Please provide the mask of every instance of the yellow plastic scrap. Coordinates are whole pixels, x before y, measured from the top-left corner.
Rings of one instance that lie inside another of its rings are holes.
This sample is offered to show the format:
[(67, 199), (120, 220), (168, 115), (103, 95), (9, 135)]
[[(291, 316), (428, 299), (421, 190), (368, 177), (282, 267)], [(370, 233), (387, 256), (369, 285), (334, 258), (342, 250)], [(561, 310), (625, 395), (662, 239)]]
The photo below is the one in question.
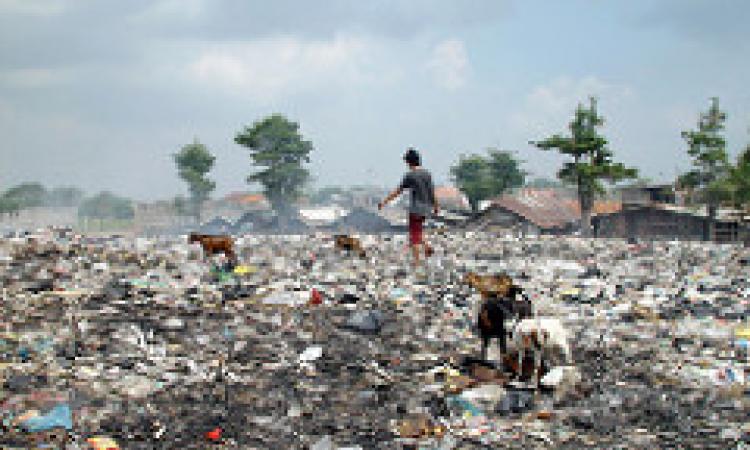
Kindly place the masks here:
[(746, 339), (750, 339), (750, 327), (746, 327), (742, 328), (739, 328), (735, 330), (735, 334), (736, 338)]
[(98, 436), (87, 439), (87, 442), (90, 446), (90, 450), (120, 450), (119, 445), (111, 438), (103, 436)]
[(257, 267), (253, 266), (239, 265), (235, 267), (234, 272), (236, 275), (240, 275), (240, 276), (244, 275), (253, 274), (257, 272)]

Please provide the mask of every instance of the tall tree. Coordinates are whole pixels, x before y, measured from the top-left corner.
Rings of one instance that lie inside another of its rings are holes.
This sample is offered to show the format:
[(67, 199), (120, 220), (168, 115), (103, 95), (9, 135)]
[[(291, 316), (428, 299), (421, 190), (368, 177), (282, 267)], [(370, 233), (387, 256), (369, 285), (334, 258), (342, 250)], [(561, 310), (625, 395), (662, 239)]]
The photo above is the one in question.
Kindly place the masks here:
[(713, 224), (718, 206), (723, 201), (727, 200), (731, 197), (730, 168), (725, 139), (723, 133), (726, 114), (720, 110), (718, 98), (713, 97), (708, 111), (700, 115), (697, 130), (683, 131), (681, 135), (688, 145), (687, 153), (693, 158), (693, 169), (678, 177), (681, 185), (696, 191), (699, 199), (706, 203), (710, 220), (705, 238), (710, 239), (713, 234)]
[(732, 167), (730, 178), (731, 181), (735, 204), (738, 206), (747, 206), (750, 202), (750, 144), (746, 148), (738, 157), (736, 166)]
[(205, 176), (212, 168), (216, 159), (208, 150), (205, 145), (199, 142), (196, 137), (193, 143), (183, 146), (179, 153), (175, 154), (174, 157), (178, 170), (179, 177), (187, 183), (189, 188), (192, 211), (197, 223), (200, 223), (201, 213), (201, 209), (203, 202), (209, 198), (209, 194), (215, 189), (215, 183)]
[(302, 164), (310, 162), (309, 154), (313, 149), (312, 142), (303, 139), (299, 131), (299, 125), (280, 114), (274, 114), (254, 123), (252, 127), (247, 127), (235, 136), (235, 142), (249, 149), (252, 164), (260, 169), (246, 178), (248, 183), (258, 182), (263, 186), (265, 195), (276, 212), (283, 218), (288, 217), (291, 210), (290, 205), (300, 197), (302, 188), (310, 177), (309, 172)]
[(489, 165), (487, 159), (480, 155), (473, 154), (468, 156), (462, 155), (459, 160), (450, 170), (453, 182), (457, 187), (466, 197), (474, 213), (479, 210), (479, 202), (490, 197), (493, 183), (490, 176)]
[(567, 136), (556, 134), (544, 140), (530, 143), (543, 151), (554, 149), (573, 158), (573, 162), (566, 162), (556, 175), (562, 181), (576, 186), (581, 212), (581, 231), (584, 236), (591, 236), (591, 217), (595, 196), (605, 192), (601, 180), (613, 183), (628, 178), (633, 178), (637, 176), (637, 169), (625, 167), (622, 163), (616, 163), (612, 161), (613, 152), (607, 146), (608, 142), (604, 137), (598, 134), (596, 128), (602, 126), (604, 122), (602, 117), (598, 115), (596, 99), (591, 96), (590, 105), (587, 109), (580, 103), (576, 109), (574, 118), (569, 126), (571, 135)]
[(497, 196), (502, 195), (505, 191), (522, 186), (528, 173), (520, 168), (521, 161), (515, 159), (512, 153), (508, 151), (502, 151), (495, 149), (489, 149), (488, 154), (488, 167), (491, 180), (491, 196)]

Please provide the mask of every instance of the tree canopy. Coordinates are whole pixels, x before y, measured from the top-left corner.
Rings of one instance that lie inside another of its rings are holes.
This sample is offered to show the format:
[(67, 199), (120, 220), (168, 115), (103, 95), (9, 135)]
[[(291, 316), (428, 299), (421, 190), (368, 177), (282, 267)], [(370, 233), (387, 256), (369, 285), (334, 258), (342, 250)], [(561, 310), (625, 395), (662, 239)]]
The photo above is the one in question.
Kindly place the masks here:
[(49, 206), (71, 207), (79, 205), (82, 200), (84, 195), (83, 191), (75, 187), (58, 187), (51, 190), (47, 194), (45, 204)]
[(211, 155), (206, 146), (195, 139), (193, 143), (185, 145), (181, 148), (180, 152), (174, 155), (174, 159), (178, 169), (179, 177), (188, 184), (192, 206), (192, 211), (195, 216), (197, 221), (200, 221), (200, 212), (202, 203), (209, 198), (210, 193), (215, 189), (215, 182), (207, 178), (206, 175), (212, 168), (215, 161), (215, 156)]
[(498, 196), (510, 189), (522, 186), (525, 180), (526, 172), (520, 169), (520, 163), (513, 157), (512, 152), (489, 149), (486, 156), (475, 154), (461, 156), (456, 164), (450, 170), (453, 181), (460, 191), (466, 196), (473, 211), (477, 211), (480, 201)]
[(736, 166), (731, 168), (730, 177), (735, 203), (739, 206), (750, 204), (750, 144), (746, 148), (738, 157)]
[(134, 218), (134, 208), (129, 200), (115, 195), (107, 191), (103, 191), (98, 194), (83, 201), (80, 205), (78, 211), (79, 217), (86, 217), (96, 219), (113, 219), (128, 220)]
[(309, 154), (313, 149), (312, 142), (303, 139), (299, 131), (299, 125), (280, 114), (274, 114), (256, 122), (251, 127), (247, 127), (235, 136), (235, 142), (249, 149), (252, 165), (260, 169), (246, 178), (248, 183), (258, 182), (263, 186), (265, 195), (277, 213), (286, 213), (292, 203), (300, 197), (302, 189), (310, 177), (309, 172), (302, 164), (310, 162)]
[(21, 209), (41, 206), (44, 204), (47, 197), (47, 191), (40, 183), (31, 182), (27, 183), (23, 183), (10, 188), (3, 194), (3, 198), (10, 204), (18, 205), (16, 206)]
[(571, 134), (567, 136), (556, 134), (546, 139), (531, 143), (540, 149), (545, 151), (554, 149), (563, 154), (573, 158), (573, 162), (565, 162), (562, 168), (557, 173), (558, 178), (562, 181), (576, 186), (581, 210), (581, 228), (584, 235), (590, 235), (590, 216), (593, 206), (595, 195), (605, 193), (601, 180), (612, 183), (637, 176), (637, 169), (625, 167), (622, 163), (616, 163), (612, 161), (613, 153), (608, 147), (608, 141), (597, 132), (597, 128), (603, 125), (604, 121), (602, 117), (598, 115), (596, 99), (591, 96), (589, 108), (579, 104), (575, 112), (574, 118), (569, 126)]
[(681, 135), (687, 144), (687, 153), (692, 159), (693, 169), (680, 176), (679, 181), (682, 186), (695, 190), (698, 194), (698, 198), (707, 204), (709, 215), (715, 218), (717, 205), (722, 201), (729, 200), (731, 196), (730, 169), (729, 159), (726, 149), (726, 143), (723, 133), (726, 114), (720, 110), (718, 98), (712, 98), (709, 110), (700, 116), (697, 130), (682, 131)]

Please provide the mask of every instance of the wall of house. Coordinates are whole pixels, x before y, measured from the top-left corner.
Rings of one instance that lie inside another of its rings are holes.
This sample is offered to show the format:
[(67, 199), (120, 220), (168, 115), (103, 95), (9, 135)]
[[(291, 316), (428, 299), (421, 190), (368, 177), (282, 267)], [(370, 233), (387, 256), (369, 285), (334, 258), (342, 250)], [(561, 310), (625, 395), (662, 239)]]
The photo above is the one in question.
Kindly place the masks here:
[(706, 219), (698, 216), (651, 208), (626, 210), (613, 214), (600, 216), (593, 218), (595, 236), (607, 238), (632, 238), (698, 240), (702, 240)]

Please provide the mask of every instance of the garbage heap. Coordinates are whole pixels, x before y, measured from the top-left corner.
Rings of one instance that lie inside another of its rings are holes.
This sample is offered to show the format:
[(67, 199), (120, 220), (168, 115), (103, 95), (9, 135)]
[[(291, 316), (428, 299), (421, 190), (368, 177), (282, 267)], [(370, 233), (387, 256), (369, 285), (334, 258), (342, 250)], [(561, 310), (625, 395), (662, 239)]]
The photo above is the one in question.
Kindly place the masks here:
[[(520, 240), (479, 233), (430, 235), (436, 251), (424, 272), (410, 270), (405, 235), (360, 236), (368, 254), (365, 259), (337, 251), (329, 235), (236, 237), (240, 265), (227, 272), (220, 257), (204, 258), (200, 249), (181, 239), (110, 238), (93, 240), (71, 234), (42, 233), (1, 242), (2, 322), (0, 326), (0, 445), (4, 448), (28, 448), (51, 443), (69, 448), (175, 449), (236, 448), (387, 449), (518, 448), (733, 448), (750, 440), (747, 344), (750, 287), (747, 249), (709, 244), (665, 242), (634, 246), (622, 241), (546, 238)], [(513, 377), (498, 364), (497, 346), (487, 362), (478, 360), (480, 344), (475, 327), (480, 295), (461, 282), (466, 272), (508, 273), (528, 292), (538, 316), (560, 318), (570, 335), (575, 365), (552, 368), (537, 390), (513, 382)]]

